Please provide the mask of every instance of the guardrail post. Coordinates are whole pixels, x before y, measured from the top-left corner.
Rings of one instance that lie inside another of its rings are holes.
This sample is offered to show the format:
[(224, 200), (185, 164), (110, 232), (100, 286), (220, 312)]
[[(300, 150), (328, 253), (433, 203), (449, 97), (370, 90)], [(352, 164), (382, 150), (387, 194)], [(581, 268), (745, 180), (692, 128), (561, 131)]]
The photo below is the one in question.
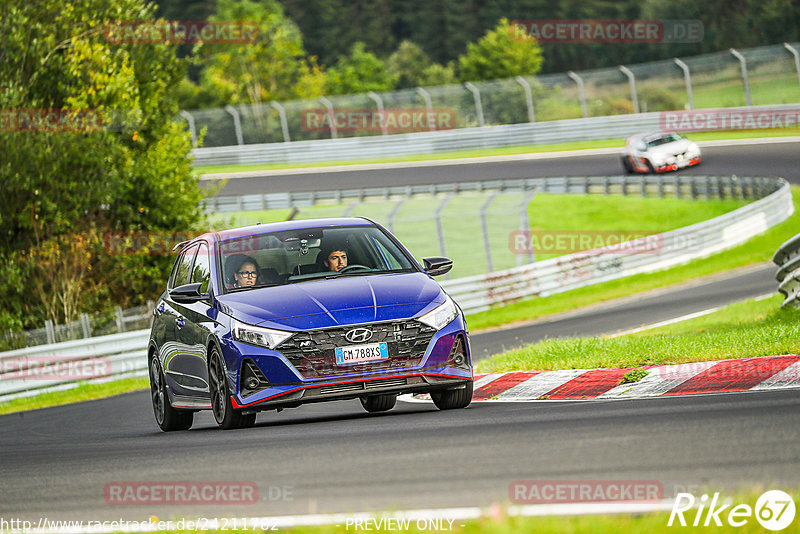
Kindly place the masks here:
[(498, 192), (493, 192), (482, 206), (480, 210), (480, 214), (483, 237), (486, 258), (487, 266), (487, 272), (493, 272), (494, 270), (492, 260), (487, 218), (487, 212), (490, 205), (498, 194)]
[(675, 179), (675, 197), (678, 199), (682, 198), (681, 197), (681, 189), (680, 191), (681, 185), (680, 180), (681, 180), (680, 176), (676, 176)]
[(381, 126), (382, 135), (387, 135), (387, 131), (386, 118), (385, 114), (383, 101), (380, 95), (373, 91), (368, 91), (367, 96), (375, 102), (378, 110), (378, 112), (381, 118), (380, 122)]
[(658, 197), (660, 198), (664, 198), (664, 189), (663, 178), (660, 174), (657, 177), (657, 185)]
[(783, 46), (793, 55), (795, 66), (798, 76), (798, 83), (800, 86), (800, 54), (797, 49), (787, 43), (783, 43)]
[(416, 90), (418, 94), (422, 97), (425, 103), (428, 114), (429, 131), (436, 131), (435, 125), (435, 121), (431, 120), (433, 116), (433, 110), (432, 101), (430, 95), (427, 90), (421, 87), (417, 87)]
[(116, 314), (116, 321), (117, 329), (119, 333), (125, 333), (125, 328), (123, 311), (121, 307), (117, 307)]
[(640, 113), (638, 99), (636, 88), (635, 76), (631, 70), (624, 66), (619, 66), (620, 71), (628, 78), (630, 88), (634, 111), (634, 113)]
[(529, 83), (524, 77), (520, 76), (516, 76), (515, 79), (524, 89), (529, 122), (535, 123), (535, 117), (533, 101), (532, 96), (532, 91)]
[(191, 135), (192, 143), (193, 147), (197, 148), (197, 135), (195, 122), (193, 117), (188, 111), (182, 110), (178, 113), (187, 121)]
[(647, 196), (647, 182), (648, 176), (642, 176), (641, 179), (641, 186), (640, 190), (642, 198), (646, 198)]
[(687, 64), (681, 60), (677, 58), (673, 58), (675, 63), (683, 72), (684, 78), (688, 99), (690, 109), (694, 109), (694, 105), (692, 88), (691, 77), (689, 68)]
[(579, 97), (581, 102), (582, 112), (584, 118), (588, 118), (588, 109), (586, 99), (584, 83), (581, 77), (573, 71), (568, 71), (567, 76), (571, 78), (577, 84), (579, 92)]
[(238, 146), (244, 144), (239, 111), (230, 105), (226, 105), (224, 109), (233, 116), (234, 128)]
[(288, 121), (287, 121), (285, 108), (278, 102), (270, 102), (271, 106), (278, 111), (279, 115), (284, 142), (290, 142), (290, 137), (288, 127)]
[(748, 107), (752, 105), (749, 84), (747, 66), (745, 57), (733, 48), (730, 49), (731, 54), (738, 59), (740, 63), (742, 76), (744, 87), (746, 99), (746, 103)]
[(331, 135), (331, 139), (338, 139), (338, 133), (337, 128), (335, 122), (334, 110), (333, 105), (331, 101), (325, 97), (319, 97), (318, 100), (320, 102), (326, 107), (330, 123)]
[(604, 195), (608, 196), (610, 193), (610, 180), (609, 176), (604, 176), (603, 179), (603, 185)]
[[(528, 194), (520, 205), (520, 226), (519, 230), (522, 232), (530, 232), (530, 226), (528, 214), (528, 206), (538, 191), (535, 189)], [(531, 240), (531, 247), (527, 250), (525, 255), (526, 257), (527, 263), (534, 263), (535, 258)], [(517, 265), (522, 265), (522, 254), (517, 254)]]
[(472, 93), (475, 105), (476, 112), (478, 119), (479, 126), (481, 127), (485, 126), (484, 116), (480, 92), (477, 86), (470, 82), (467, 82), (463, 85)]
[(623, 196), (627, 196), (627, 185), (628, 177), (623, 175), (621, 181), (621, 193)]

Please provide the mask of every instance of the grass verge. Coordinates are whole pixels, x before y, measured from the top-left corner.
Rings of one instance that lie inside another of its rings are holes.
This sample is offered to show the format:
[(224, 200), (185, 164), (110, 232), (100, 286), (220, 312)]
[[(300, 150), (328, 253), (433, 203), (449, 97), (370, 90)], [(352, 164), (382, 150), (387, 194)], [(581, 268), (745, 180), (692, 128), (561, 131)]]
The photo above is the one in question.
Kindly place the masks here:
[[(578, 150), (623, 147), (624, 138), (612, 138), (599, 140), (535, 145), (524, 145), (509, 147), (455, 151), (432, 154), (420, 154), (394, 157), (286, 164), (267, 164), (198, 166), (194, 169), (201, 174), (216, 174), (251, 171), (258, 171), (365, 164), (426, 161), (433, 161), (466, 158), (568, 151)], [(728, 140), (767, 137), (783, 137), (800, 135), (800, 128), (741, 130), (717, 132), (700, 132), (688, 134), (689, 138), (695, 141)]]
[[(709, 315), (633, 334), (615, 337), (606, 336), (583, 338), (567, 338), (549, 339), (495, 356), (477, 363), (476, 372), (497, 372), (546, 369), (626, 368), (650, 365), (660, 365), (800, 353), (800, 309), (790, 308), (781, 309), (782, 295), (777, 295), (758, 301), (752, 300), (734, 304)], [(635, 375), (627, 380), (634, 381)]]
[(764, 233), (734, 248), (663, 271), (641, 274), (545, 297), (527, 299), (467, 316), (470, 331), (476, 332), (487, 328), (501, 326), (563, 312), (614, 299), (697, 279), (706, 276), (769, 261), (782, 243), (796, 234), (800, 223), (800, 186), (792, 186), (795, 212), (784, 222), (771, 228)]
[(5, 414), (31, 410), (109, 397), (132, 391), (145, 389), (149, 388), (149, 378), (143, 377), (141, 378), (131, 378), (112, 381), (99, 384), (84, 383), (76, 387), (67, 390), (44, 393), (35, 396), (15, 399), (0, 403), (0, 414)]

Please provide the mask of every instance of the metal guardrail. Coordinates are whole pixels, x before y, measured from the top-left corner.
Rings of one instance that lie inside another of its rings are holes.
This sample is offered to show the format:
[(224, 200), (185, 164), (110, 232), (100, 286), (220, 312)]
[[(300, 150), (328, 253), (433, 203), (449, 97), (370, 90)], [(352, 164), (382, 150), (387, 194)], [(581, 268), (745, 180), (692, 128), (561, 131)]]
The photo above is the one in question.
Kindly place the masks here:
[[(703, 257), (739, 244), (788, 218), (794, 212), (789, 184), (781, 178), (741, 178), (729, 177), (700, 180), (675, 175), (665, 177), (616, 177), (618, 181), (639, 179), (639, 187), (655, 184), (658, 188), (670, 185), (680, 196), (682, 189), (681, 184), (700, 194), (720, 193), (727, 191), (727, 196), (744, 196), (749, 189), (751, 195), (764, 197), (736, 210), (713, 219), (656, 236), (658, 247), (627, 254), (591, 251), (581, 252), (501, 271), (443, 282), (443, 286), (466, 312), (476, 312), (533, 295), (544, 296), (640, 273), (651, 272)], [(87, 379), (98, 381), (147, 374), (146, 351), (149, 329), (139, 331), (22, 349), (0, 353), (0, 401), (69, 387)], [(785, 252), (787, 260), (796, 259), (800, 241), (797, 237), (782, 246), (782, 250), (792, 243), (792, 256)], [(587, 179), (576, 186), (588, 187), (591, 181)], [(784, 255), (779, 251), (775, 258), (783, 259)], [(568, 188), (571, 179), (563, 179)]]
[(776, 274), (776, 280), (779, 282), (778, 291), (786, 297), (781, 306), (782, 307), (789, 305), (796, 306), (800, 306), (800, 301), (797, 299), (800, 294), (800, 235), (799, 233), (782, 244), (773, 257), (773, 262), (780, 267)]
[(134, 376), (142, 376), (147, 374), (146, 350), (150, 329), (31, 347), (0, 353), (0, 400), (4, 401), (39, 393), (69, 388), (85, 381), (96, 383)]
[(764, 198), (731, 212), (707, 221), (658, 235), (657, 247), (628, 253), (589, 251), (575, 253), (497, 272), (444, 282), (443, 286), (465, 312), (473, 313), (486, 310), (495, 305), (506, 304), (525, 297), (549, 295), (641, 273), (656, 271), (710, 255), (741, 243), (783, 221), (794, 212), (789, 183), (782, 179), (770, 179), (774, 191)]
[[(434, 154), (454, 151), (614, 138), (622, 138), (645, 131), (661, 130), (661, 113), (640, 113), (635, 114), (562, 120), (546, 122), (511, 124), (439, 131), (379, 136), (358, 137), (202, 148), (197, 148), (192, 151), (195, 166), (314, 162), (378, 158), (425, 154)], [(800, 111), (800, 104), (785, 104), (781, 105), (726, 108), (730, 112), (740, 111), (755, 112), (759, 110)]]

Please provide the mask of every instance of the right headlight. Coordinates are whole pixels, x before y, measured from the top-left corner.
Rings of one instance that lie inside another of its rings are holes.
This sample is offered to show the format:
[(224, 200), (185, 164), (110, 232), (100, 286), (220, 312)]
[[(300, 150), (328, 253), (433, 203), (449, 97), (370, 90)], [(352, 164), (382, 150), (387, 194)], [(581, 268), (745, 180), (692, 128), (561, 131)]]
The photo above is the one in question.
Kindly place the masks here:
[(232, 337), (236, 340), (241, 342), (273, 349), (281, 343), (293, 335), (293, 332), (288, 332), (280, 330), (265, 328), (252, 325), (233, 320), (231, 328)]
[(417, 320), (437, 330), (439, 330), (454, 320), (458, 314), (458, 308), (449, 296), (446, 296), (446, 301), (429, 312), (417, 318)]

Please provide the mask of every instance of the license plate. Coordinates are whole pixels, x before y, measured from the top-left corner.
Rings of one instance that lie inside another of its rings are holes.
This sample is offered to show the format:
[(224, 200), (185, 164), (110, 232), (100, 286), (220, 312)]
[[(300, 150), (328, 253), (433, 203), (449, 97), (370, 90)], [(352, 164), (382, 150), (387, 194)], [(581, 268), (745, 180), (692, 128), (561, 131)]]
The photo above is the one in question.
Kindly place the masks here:
[(337, 365), (351, 365), (360, 363), (384, 360), (388, 359), (388, 348), (386, 342), (356, 345), (352, 345), (343, 347), (337, 347), (335, 350), (336, 361)]

